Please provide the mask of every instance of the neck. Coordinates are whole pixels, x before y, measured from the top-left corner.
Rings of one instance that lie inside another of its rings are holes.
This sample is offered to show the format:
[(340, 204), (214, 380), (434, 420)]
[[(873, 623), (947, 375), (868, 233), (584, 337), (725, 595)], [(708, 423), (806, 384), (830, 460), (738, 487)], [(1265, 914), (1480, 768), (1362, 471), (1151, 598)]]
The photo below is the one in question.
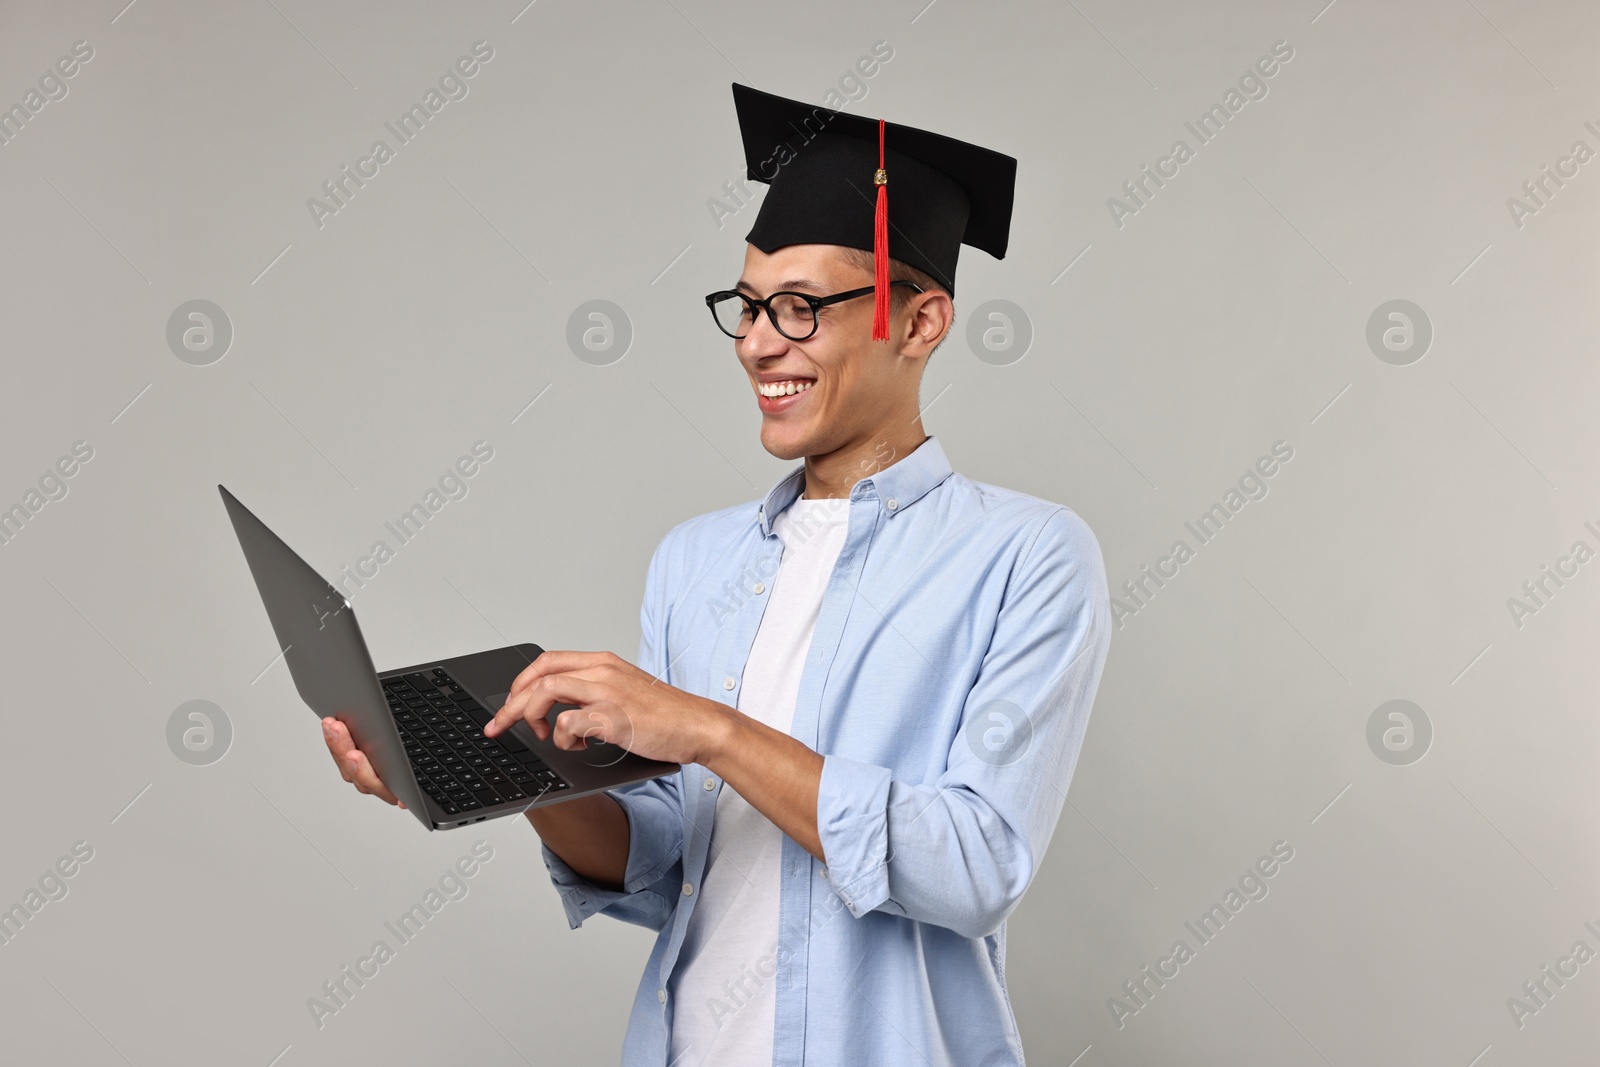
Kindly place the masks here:
[(928, 439), (919, 416), (909, 421), (895, 420), (890, 426), (862, 436), (828, 454), (806, 457), (804, 499), (847, 498), (857, 482), (882, 470), (910, 454)]

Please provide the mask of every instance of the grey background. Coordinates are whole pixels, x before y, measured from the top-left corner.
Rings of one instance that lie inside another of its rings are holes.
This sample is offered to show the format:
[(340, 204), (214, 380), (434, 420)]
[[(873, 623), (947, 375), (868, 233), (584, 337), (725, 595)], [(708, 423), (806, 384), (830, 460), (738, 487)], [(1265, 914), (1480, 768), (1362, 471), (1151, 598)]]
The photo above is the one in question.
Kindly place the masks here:
[[(0, 7), (0, 101), (9, 108), (79, 39), (95, 55), (1, 152), (5, 385), (0, 503), (9, 508), (80, 439), (95, 455), (0, 553), (7, 702), (0, 901), (9, 907), (80, 839), (95, 855), (0, 953), (4, 1059), (12, 1062), (314, 1064), (353, 1062), (614, 1063), (651, 933), (602, 919), (569, 933), (526, 824), (434, 835), (341, 782), (283, 666), (214, 487), (223, 481), (331, 578), (481, 438), (495, 457), (353, 600), (381, 667), (521, 640), (634, 655), (644, 569), (658, 537), (682, 518), (760, 495), (790, 467), (761, 450), (750, 387), (699, 298), (737, 278), (753, 204), (718, 228), (705, 202), (742, 171), (730, 81), (816, 102), (880, 39), (895, 50), (849, 109), (973, 140), (1021, 159), (1012, 246), (1005, 262), (964, 255), (955, 331), (927, 370), (924, 420), (963, 473), (1071, 505), (1097, 532), (1114, 588), (1153, 562), (1277, 440), (1295, 457), (1116, 634), (1084, 751), (1048, 857), (1010, 928), (1009, 983), (1032, 1063), (1045, 1064), (1584, 1064), (1600, 1042), (1600, 963), (1590, 963), (1519, 1029), (1505, 1002), (1600, 923), (1593, 655), (1600, 563), (1590, 562), (1519, 629), (1505, 602), (1600, 521), (1594, 402), (1597, 162), (1590, 162), (1519, 228), (1505, 202), (1580, 139), (1600, 149), (1593, 5), (1467, 0), (1117, 4), (713, 4), (708, 2), (372, 4), (107, 2)], [(305, 1004), (480, 837), (495, 851), (469, 888), (319, 1031)], [(320, 231), (305, 204), (480, 39), (495, 58)], [(1119, 1030), (1107, 1004), (1279, 840), (1296, 854), (1225, 929)], [(1280, 39), (1295, 57), (1120, 229), (1106, 204)], [(1424, 359), (1395, 367), (1367, 348), (1368, 316), (1395, 298), (1424, 308), (1435, 336)], [(168, 316), (197, 298), (224, 309), (234, 338), (220, 362), (191, 366), (167, 347)], [(1426, 758), (1398, 767), (1367, 747), (1368, 717), (1396, 698), (1421, 706), (1434, 728)], [(989, 299), (1021, 307), (1034, 333), (1026, 356), (1001, 367), (971, 351), (963, 320)], [(603, 367), (568, 350), (567, 318), (593, 298), (622, 306), (634, 332), (626, 355)], [(195, 766), (168, 749), (168, 718), (188, 700), (214, 701), (233, 727), (223, 759)]]

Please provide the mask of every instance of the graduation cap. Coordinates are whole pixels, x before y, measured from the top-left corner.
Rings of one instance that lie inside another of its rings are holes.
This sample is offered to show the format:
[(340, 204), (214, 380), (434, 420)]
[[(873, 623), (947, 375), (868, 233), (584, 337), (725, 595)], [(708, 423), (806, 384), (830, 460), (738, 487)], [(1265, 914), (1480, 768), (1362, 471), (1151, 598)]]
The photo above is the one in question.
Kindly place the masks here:
[[(873, 252), (876, 290), (873, 339), (887, 340), (889, 292), (888, 259), (897, 259), (935, 278), (952, 296), (960, 244), (972, 245), (999, 259), (1005, 256), (1013, 207), (1016, 158), (928, 131), (787, 99), (735, 83), (732, 87), (746, 159), (747, 178), (770, 185), (747, 241), (767, 253), (790, 244), (822, 242)], [(888, 190), (893, 187), (894, 219), (888, 217)]]

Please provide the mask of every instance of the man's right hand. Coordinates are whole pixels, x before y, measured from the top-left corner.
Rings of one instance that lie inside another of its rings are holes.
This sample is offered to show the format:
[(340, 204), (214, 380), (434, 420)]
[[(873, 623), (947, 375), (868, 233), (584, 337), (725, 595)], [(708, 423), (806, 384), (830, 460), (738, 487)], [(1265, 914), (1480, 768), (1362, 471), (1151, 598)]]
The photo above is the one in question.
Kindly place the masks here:
[(406, 805), (395, 796), (380, 780), (367, 757), (355, 746), (346, 726), (335, 718), (329, 717), (322, 720), (325, 741), (343, 779), (354, 785), (359, 792), (374, 795), (388, 803), (404, 809)]

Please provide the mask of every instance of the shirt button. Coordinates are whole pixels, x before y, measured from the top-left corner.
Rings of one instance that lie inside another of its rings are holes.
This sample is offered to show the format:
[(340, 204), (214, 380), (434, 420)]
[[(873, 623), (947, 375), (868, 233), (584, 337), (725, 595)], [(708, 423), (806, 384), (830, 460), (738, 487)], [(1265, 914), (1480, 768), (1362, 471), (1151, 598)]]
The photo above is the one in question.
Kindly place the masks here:
[(764, 583), (760, 582), (756, 582), (752, 587), (753, 594), (759, 595), (763, 593), (765, 589)]
[(663, 988), (658, 990), (658, 1001), (663, 1004), (665, 1004), (667, 999), (667, 991)]
[(896, 498), (889, 498), (886, 503), (887, 508), (891, 511), (896, 510), (898, 506)]
[(682, 891), (685, 896), (690, 896), (694, 892), (692, 883), (686, 882), (682, 886)]
[(827, 868), (824, 866), (822, 866), (819, 871), (820, 876), (825, 880), (828, 876)]
[(703, 784), (703, 788), (707, 791), (712, 791), (715, 789), (716, 785), (715, 779), (711, 778), (707, 778)]
[(731, 690), (735, 687), (736, 683), (735, 679), (731, 676), (724, 678), (723, 686), (725, 690)]

